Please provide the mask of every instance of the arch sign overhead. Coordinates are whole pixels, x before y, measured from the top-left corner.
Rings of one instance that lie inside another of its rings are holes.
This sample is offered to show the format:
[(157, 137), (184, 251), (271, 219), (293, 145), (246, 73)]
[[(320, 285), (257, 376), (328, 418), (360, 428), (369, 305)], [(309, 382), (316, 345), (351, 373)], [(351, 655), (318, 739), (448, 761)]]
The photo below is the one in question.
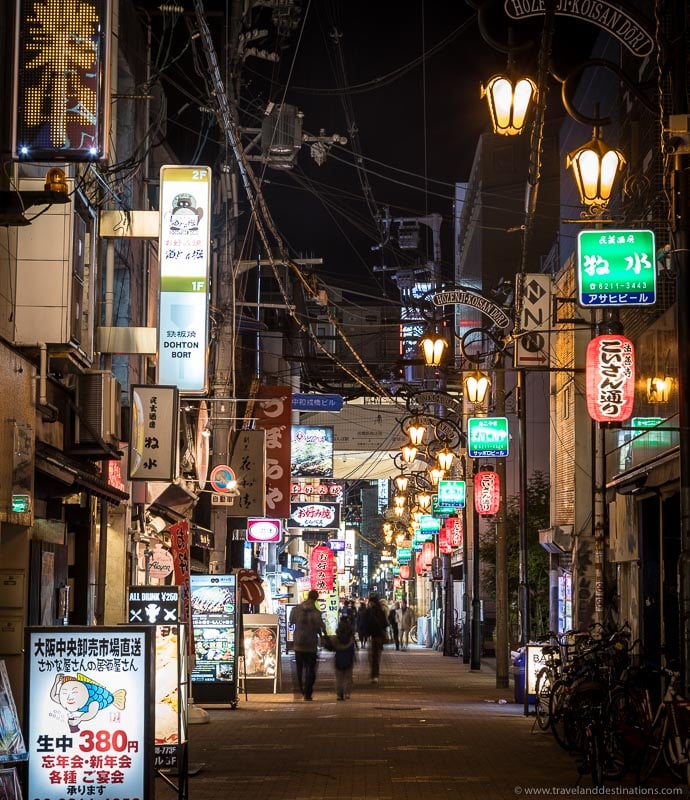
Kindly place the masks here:
[[(573, 17), (599, 26), (620, 41), (632, 54), (641, 58), (649, 55), (654, 50), (654, 40), (643, 24), (617, 5), (606, 0), (557, 0), (555, 11), (557, 15)], [(504, 6), (506, 14), (513, 19), (519, 20), (538, 15), (544, 15), (546, 11), (546, 0), (505, 0)]]
[(432, 301), (435, 306), (452, 305), (466, 305), (474, 308), (490, 318), (498, 328), (505, 329), (511, 324), (512, 320), (501, 307), (479, 294), (459, 289), (440, 292), (432, 296)]

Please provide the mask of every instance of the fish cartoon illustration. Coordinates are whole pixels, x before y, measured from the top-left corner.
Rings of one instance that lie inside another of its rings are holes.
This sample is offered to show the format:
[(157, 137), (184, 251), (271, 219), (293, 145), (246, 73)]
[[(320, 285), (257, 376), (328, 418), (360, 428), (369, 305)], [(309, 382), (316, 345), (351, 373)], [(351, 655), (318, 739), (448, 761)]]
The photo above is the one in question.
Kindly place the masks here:
[(112, 705), (119, 710), (125, 709), (126, 690), (120, 689), (112, 692), (80, 672), (76, 676), (57, 674), (53, 685), (50, 694), (52, 700), (63, 707), (68, 713), (68, 720), (70, 731), (75, 732), (79, 730), (80, 723), (92, 719), (102, 710)]

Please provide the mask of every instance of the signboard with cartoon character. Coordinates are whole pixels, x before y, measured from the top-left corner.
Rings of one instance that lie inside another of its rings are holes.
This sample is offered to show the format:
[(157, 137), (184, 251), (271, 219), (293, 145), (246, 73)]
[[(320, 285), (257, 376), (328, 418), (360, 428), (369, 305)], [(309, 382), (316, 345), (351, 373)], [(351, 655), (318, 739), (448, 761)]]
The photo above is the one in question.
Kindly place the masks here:
[(25, 723), (28, 755), (28, 796), (45, 800), (60, 800), (87, 787), (101, 800), (117, 800), (124, 797), (148, 799), (153, 797), (152, 664), (152, 628), (128, 627), (98, 627), (27, 628), (25, 641), (27, 701)]

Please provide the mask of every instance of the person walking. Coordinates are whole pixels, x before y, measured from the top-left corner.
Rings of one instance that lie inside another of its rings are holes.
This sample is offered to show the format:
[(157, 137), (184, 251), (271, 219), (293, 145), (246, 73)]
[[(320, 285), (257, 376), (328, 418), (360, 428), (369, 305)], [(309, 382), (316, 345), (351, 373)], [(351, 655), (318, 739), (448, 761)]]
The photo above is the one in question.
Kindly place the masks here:
[(342, 618), (333, 638), (333, 646), (335, 653), (335, 677), (337, 700), (350, 699), (352, 688), (352, 680), (356, 646), (353, 628), (347, 618)]
[(366, 626), (367, 606), (364, 600), (361, 599), (359, 607), (357, 610), (356, 621), (356, 630), (359, 641), (359, 646), (365, 650), (367, 638)]
[(405, 600), (403, 600), (396, 612), (401, 648), (405, 651), (409, 644), (409, 636), (412, 626), (412, 612)]
[(294, 633), (293, 646), (295, 654), (296, 680), (299, 691), (306, 701), (311, 701), (316, 677), (318, 648), (321, 635), (326, 635), (326, 629), (321, 612), (316, 605), (319, 595), (315, 589), (308, 592), (307, 599), (292, 609), (289, 621), (294, 627)]
[(392, 632), (396, 650), (400, 650), (399, 628), (397, 620), (397, 610), (400, 608), (400, 604), (397, 600), (395, 604), (390, 610), (388, 616), (388, 621)]
[(380, 662), (388, 624), (385, 612), (377, 595), (372, 595), (369, 600), (366, 615), (365, 624), (367, 637), (370, 642), (370, 675), (372, 683), (379, 683)]

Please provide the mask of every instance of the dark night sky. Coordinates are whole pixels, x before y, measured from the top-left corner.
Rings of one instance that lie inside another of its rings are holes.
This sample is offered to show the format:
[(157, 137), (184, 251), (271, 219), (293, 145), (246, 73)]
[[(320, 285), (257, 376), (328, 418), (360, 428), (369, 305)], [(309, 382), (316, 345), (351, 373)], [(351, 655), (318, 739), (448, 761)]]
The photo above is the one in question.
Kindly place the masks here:
[[(486, 100), (480, 99), (480, 83), (506, 67), (507, 56), (486, 44), (481, 37), (475, 9), (461, 0), (450, 3), (437, 0), (303, 0), (304, 26), (295, 32), (278, 65), (254, 57), (246, 60), (242, 71), (241, 124), (258, 125), (268, 102), (293, 104), (304, 112), (304, 132), (349, 135), (343, 98), (358, 131), (361, 152), (376, 208), (389, 207), (393, 216), (424, 216), (435, 211), (443, 216), (442, 260), (446, 277), (452, 275), (452, 223), (454, 182), (467, 180), (479, 135), (489, 128)], [(265, 170), (263, 188), (272, 215), (292, 254), (325, 258), (319, 274), (345, 284), (352, 281), (374, 291), (382, 276), (371, 269), (383, 261), (389, 267), (405, 263), (406, 254), (372, 251), (379, 239), (353, 163), (352, 145), (334, 146), (324, 167), (317, 166), (304, 145), (293, 171)], [(596, 29), (563, 17), (557, 20), (553, 64), (562, 72), (576, 49), (584, 48)], [(513, 23), (514, 42), (532, 41), (533, 48), (515, 57), (518, 66), (534, 75), (542, 17), (529, 22)], [(168, 128), (188, 133), (181, 160), (188, 159), (199, 137), (200, 116), (193, 102)], [(490, 34), (506, 43), (508, 23), (501, 0), (491, 0)], [(213, 165), (220, 136), (217, 127), (211, 133), (200, 160)], [(347, 84), (356, 90), (344, 95), (342, 77), (337, 73), (338, 49), (342, 51)], [(212, 14), (226, 8), (227, 0), (207, 0), (204, 7)], [(554, 113), (562, 110), (555, 88), (548, 102)], [(222, 29), (222, 17), (209, 16), (214, 33)], [(341, 39), (337, 48), (331, 33), (337, 29)], [(179, 79), (194, 87), (187, 74)]]

